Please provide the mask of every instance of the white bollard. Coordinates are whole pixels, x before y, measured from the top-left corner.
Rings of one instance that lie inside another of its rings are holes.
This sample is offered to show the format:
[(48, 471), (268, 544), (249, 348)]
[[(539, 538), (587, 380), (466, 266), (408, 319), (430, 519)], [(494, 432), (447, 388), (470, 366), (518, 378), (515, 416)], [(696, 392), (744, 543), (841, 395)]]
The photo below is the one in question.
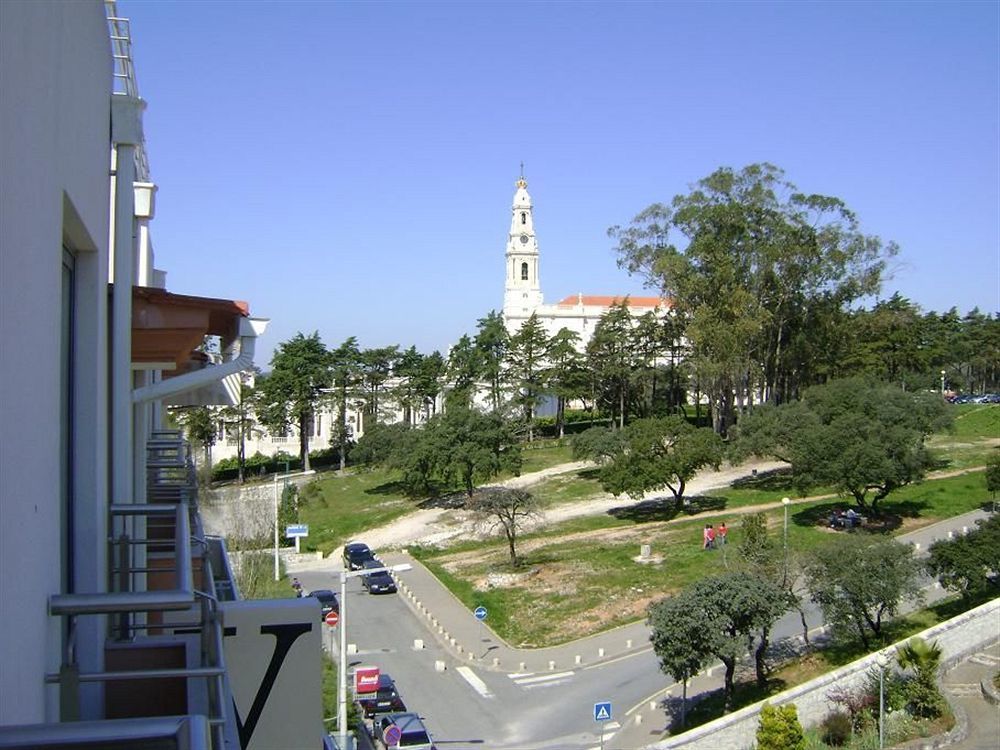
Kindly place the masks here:
[(357, 644), (349, 643), (347, 645), (347, 654), (352, 655), (357, 654)]
[(556, 662), (554, 660), (550, 660), (548, 663), (548, 667), (550, 671), (554, 671)]
[(471, 661), (475, 659), (475, 657), (474, 653), (470, 651), (468, 654), (468, 659)]
[(657, 708), (657, 702), (655, 701), (650, 701), (649, 704), (649, 710), (654, 712)]
[(635, 717), (635, 724), (637, 725), (641, 725), (642, 723), (642, 715), (641, 713), (637, 713)]
[(414, 639), (413, 644), (413, 650), (422, 650), (424, 647), (424, 641), (421, 639)]
[(582, 662), (582, 656), (578, 654), (579, 655), (575, 655), (575, 664), (579, 666)]
[(522, 661), (523, 662), (519, 662), (519, 670), (520, 672), (524, 672), (526, 668), (526, 663)]
[(966, 535), (968, 532), (968, 528), (967, 526), (963, 526), (962, 529), (962, 535)]
[(435, 660), (435, 672), (444, 672), (446, 668), (445, 662), (442, 660)]
[(921, 548), (920, 542), (916, 542), (912, 545), (914, 546), (914, 550), (915, 552), (919, 552)]
[(954, 538), (954, 534), (953, 531), (949, 530), (947, 534), (947, 538), (950, 540)]
[(498, 657), (494, 657), (492, 660), (492, 666), (495, 668), (499, 667), (500, 663), (500, 661)]
[(705, 670), (705, 674), (707, 678), (712, 676), (713, 668), (709, 668)]
[(626, 642), (626, 649), (631, 649), (633, 644), (633, 640), (631, 639), (627, 639)]
[(602, 659), (605, 655), (605, 650), (602, 646), (601, 648), (598, 648), (598, 657)]
[(463, 646), (459, 645), (457, 645), (457, 649), (458, 653), (463, 653), (464, 649)]

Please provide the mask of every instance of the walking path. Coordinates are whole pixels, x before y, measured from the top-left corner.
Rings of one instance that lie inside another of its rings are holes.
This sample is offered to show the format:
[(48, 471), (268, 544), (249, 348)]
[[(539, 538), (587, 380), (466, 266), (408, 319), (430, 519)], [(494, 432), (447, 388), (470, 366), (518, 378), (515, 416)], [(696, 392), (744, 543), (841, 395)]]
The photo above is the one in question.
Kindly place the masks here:
[[(956, 750), (996, 750), (1000, 745), (1000, 705), (989, 702), (985, 696), (990, 691), (989, 684), (1000, 668), (1000, 643), (973, 655), (947, 673), (942, 681), (942, 688), (951, 703), (965, 712), (968, 723), (968, 734), (965, 739), (950, 746)], [(994, 697), (997, 693), (995, 686), (992, 690)], [(987, 684), (984, 692), (984, 680)]]

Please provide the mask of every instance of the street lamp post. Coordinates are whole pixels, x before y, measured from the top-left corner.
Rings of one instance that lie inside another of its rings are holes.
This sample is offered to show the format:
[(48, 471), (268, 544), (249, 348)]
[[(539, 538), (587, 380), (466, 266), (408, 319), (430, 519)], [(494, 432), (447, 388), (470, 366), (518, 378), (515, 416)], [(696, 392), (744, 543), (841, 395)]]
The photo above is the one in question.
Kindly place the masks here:
[(286, 473), (282, 475), (275, 474), (273, 481), (274, 524), (274, 548), (273, 555), (274, 579), (276, 582), (280, 580), (279, 565), (279, 509), (278, 478), (288, 479), (294, 477), (316, 474), (314, 470), (307, 471), (292, 473)]
[(789, 497), (783, 497), (782, 502), (784, 509), (783, 540), (783, 583), (787, 583), (788, 569), (788, 516), (789, 506), (791, 501)]
[(379, 572), (400, 572), (412, 569), (412, 565), (407, 563), (378, 568), (372, 568), (350, 571), (345, 568), (340, 573), (340, 593), (338, 625), (340, 629), (339, 660), (338, 669), (338, 712), (337, 716), (338, 732), (338, 750), (347, 750), (347, 692), (346, 635), (346, 603), (347, 579)]
[(946, 371), (941, 369), (940, 374), (941, 381), (940, 391), (942, 398), (944, 397), (945, 379)]
[(890, 661), (890, 656), (884, 651), (880, 651), (876, 657), (876, 663), (879, 669), (879, 749), (881, 750), (885, 747), (884, 742), (884, 676), (885, 670)]

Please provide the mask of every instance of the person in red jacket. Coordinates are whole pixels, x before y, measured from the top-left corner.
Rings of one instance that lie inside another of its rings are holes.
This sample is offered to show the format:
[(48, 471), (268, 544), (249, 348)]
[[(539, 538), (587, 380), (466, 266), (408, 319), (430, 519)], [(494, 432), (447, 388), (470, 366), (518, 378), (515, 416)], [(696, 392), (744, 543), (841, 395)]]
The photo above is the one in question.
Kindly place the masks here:
[(711, 524), (706, 524), (703, 533), (704, 549), (709, 550), (714, 549), (715, 543), (715, 531)]
[(722, 522), (719, 527), (715, 535), (718, 546), (725, 546), (727, 542), (727, 535), (728, 531), (725, 522)]

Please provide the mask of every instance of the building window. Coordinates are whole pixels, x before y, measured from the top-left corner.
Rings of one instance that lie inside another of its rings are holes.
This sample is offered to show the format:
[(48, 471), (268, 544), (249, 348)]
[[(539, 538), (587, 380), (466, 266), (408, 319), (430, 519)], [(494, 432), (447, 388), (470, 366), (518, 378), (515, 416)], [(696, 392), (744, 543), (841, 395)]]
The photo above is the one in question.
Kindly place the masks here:
[(528, 264), (525, 262), (521, 264), (521, 281), (527, 281), (529, 277), (528, 272)]
[(526, 212), (522, 212), (521, 215), (522, 226), (526, 224)]

